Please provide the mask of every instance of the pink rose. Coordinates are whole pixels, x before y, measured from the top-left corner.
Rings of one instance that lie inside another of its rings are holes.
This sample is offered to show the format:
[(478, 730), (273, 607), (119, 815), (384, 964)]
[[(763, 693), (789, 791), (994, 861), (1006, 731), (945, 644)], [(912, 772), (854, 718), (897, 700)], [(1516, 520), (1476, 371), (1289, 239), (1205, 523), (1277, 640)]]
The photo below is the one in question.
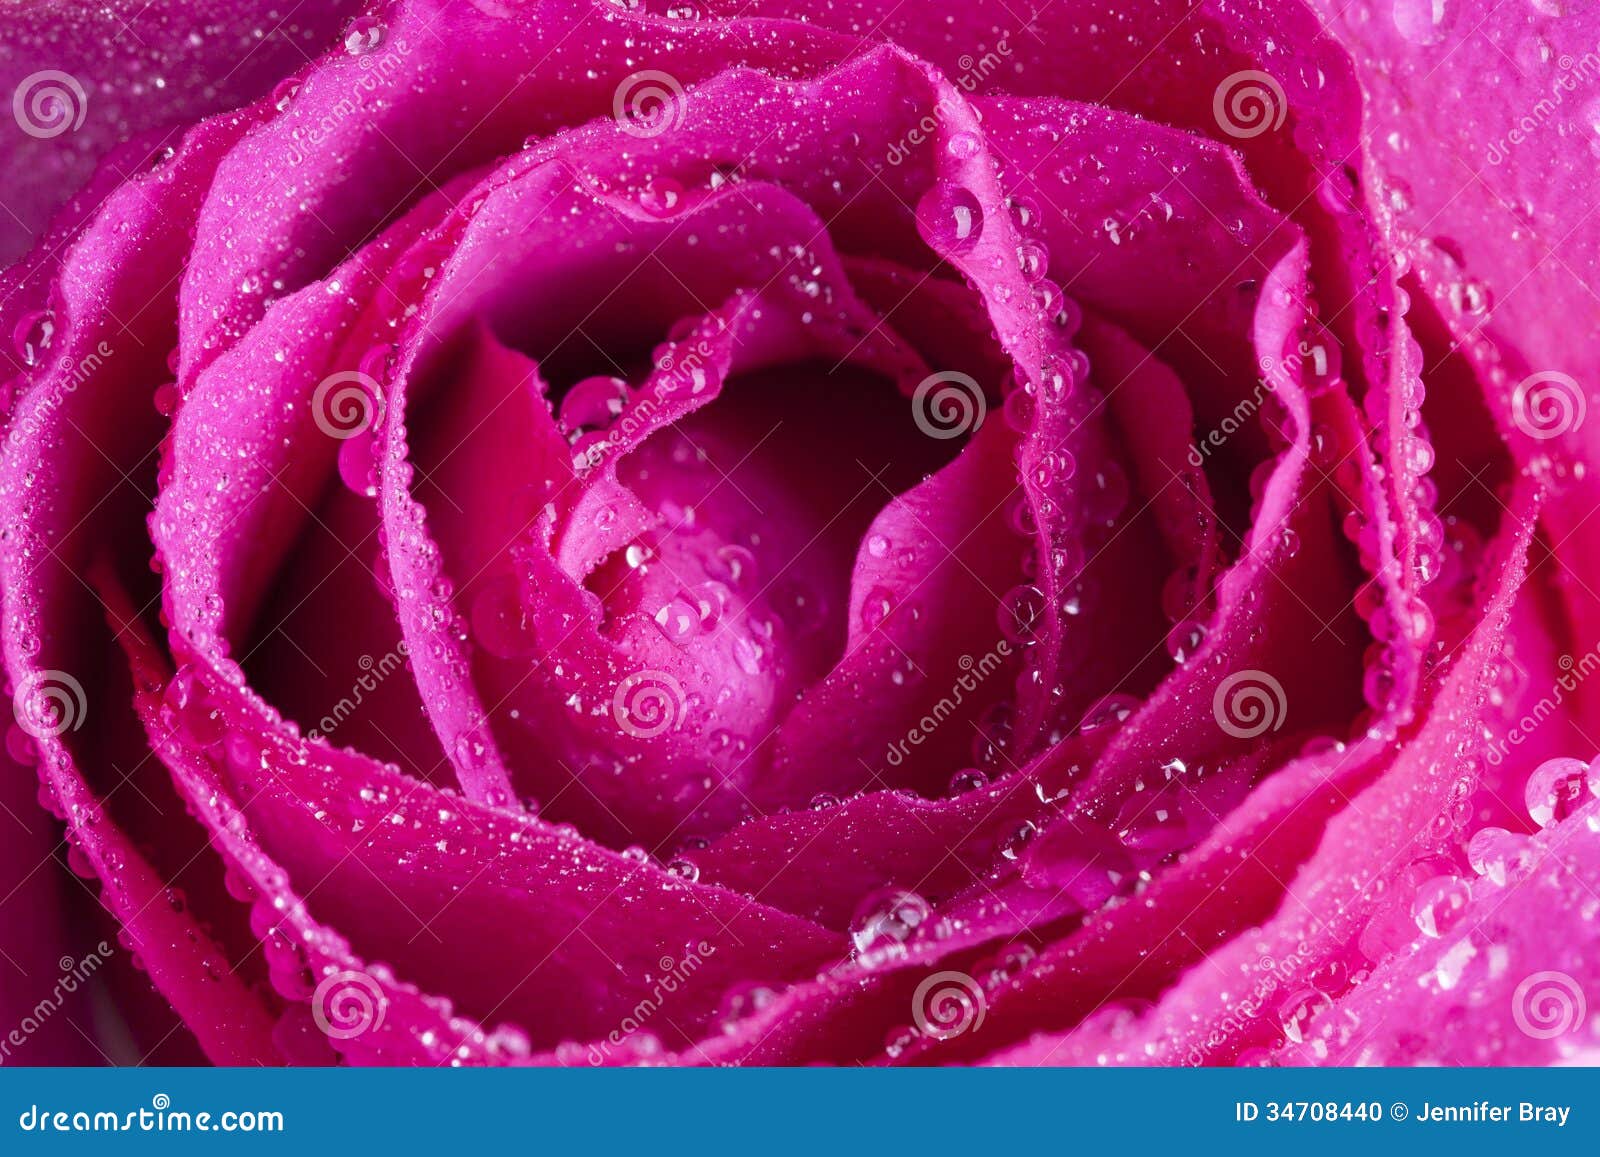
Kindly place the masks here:
[[(407, 0), (283, 28), (243, 15), (197, 55), (177, 4), (149, 18), (143, 58), (94, 18), (68, 39), (12, 16), (14, 98), (0, 201), (20, 203), (0, 309), (9, 362), (0, 486), (0, 621), (11, 700), (0, 945), (27, 975), (5, 989), (0, 1059), (286, 1063), (1531, 1063), (1594, 1058), (1600, 791), (1586, 714), (1600, 684), (1600, 586), (1586, 389), (1599, 329), (1592, 103), (1600, 19), (1507, 5), (1474, 27), (1449, 6), (1404, 3), (1364, 20), (1331, 4), (1049, 5), (1028, 17), (985, 5)], [(182, 97), (137, 101), (166, 70), (187, 78)], [(1510, 56), (1520, 79), (1469, 85)], [(87, 1015), (96, 988), (123, 1023)]]

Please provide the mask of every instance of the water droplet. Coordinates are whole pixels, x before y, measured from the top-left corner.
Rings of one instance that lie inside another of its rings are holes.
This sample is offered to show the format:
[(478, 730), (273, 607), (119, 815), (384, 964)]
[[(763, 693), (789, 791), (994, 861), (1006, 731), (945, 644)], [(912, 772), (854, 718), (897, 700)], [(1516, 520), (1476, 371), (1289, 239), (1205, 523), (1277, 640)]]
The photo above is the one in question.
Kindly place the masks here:
[(678, 878), (693, 883), (699, 880), (700, 870), (693, 862), (685, 859), (676, 859), (666, 864), (666, 872)]
[(1337, 341), (1329, 331), (1317, 321), (1308, 319), (1303, 333), (1292, 337), (1283, 359), (1292, 368), (1298, 368), (1301, 383), (1308, 394), (1316, 395), (1332, 387), (1339, 380), (1342, 367), (1341, 351)]
[(931, 917), (931, 907), (921, 896), (912, 891), (891, 888), (876, 892), (863, 899), (850, 923), (850, 933), (857, 961), (865, 967), (872, 967), (890, 957), (904, 952), (904, 945)]
[(863, 601), (860, 614), (863, 626), (870, 631), (876, 629), (890, 613), (894, 605), (894, 595), (887, 587), (877, 586), (868, 593)]
[(349, 55), (358, 56), (367, 55), (376, 51), (382, 46), (385, 36), (385, 27), (375, 16), (363, 15), (352, 21), (347, 27), (343, 41), (345, 50)]
[(625, 409), (629, 395), (627, 383), (618, 378), (606, 376), (592, 376), (577, 382), (561, 400), (558, 412), (559, 421), (571, 433), (592, 429), (604, 429)]
[(682, 643), (699, 633), (701, 617), (698, 605), (684, 592), (675, 596), (655, 612), (654, 620), (667, 638), (676, 643)]
[(1028, 230), (1039, 224), (1042, 218), (1038, 204), (1034, 199), (1024, 194), (1010, 196), (1006, 200), (1006, 205), (1018, 229)]
[(983, 222), (983, 210), (976, 196), (963, 186), (939, 182), (919, 200), (916, 211), (919, 232), (929, 246), (942, 254), (958, 255), (971, 249), (981, 237)]
[(1293, 993), (1279, 1008), (1279, 1023), (1285, 1037), (1290, 1042), (1299, 1044), (1305, 1041), (1309, 1026), (1317, 1015), (1332, 1006), (1332, 999), (1324, 993), (1308, 988)]
[(1205, 641), (1207, 630), (1204, 624), (1195, 620), (1184, 620), (1176, 624), (1169, 633), (1167, 639), (1167, 649), (1174, 662), (1182, 664), (1193, 658)]
[(1531, 774), (1525, 786), (1525, 802), (1531, 816), (1541, 827), (1547, 827), (1566, 818), (1590, 798), (1600, 795), (1600, 780), (1590, 764), (1576, 758), (1557, 758), (1542, 763)]
[(1468, 276), (1450, 286), (1448, 292), (1451, 303), (1457, 312), (1465, 315), (1478, 316), (1488, 313), (1493, 306), (1493, 293), (1489, 286), (1480, 279)]
[(337, 453), (337, 466), (341, 481), (353, 493), (370, 499), (378, 494), (377, 441), (370, 433), (363, 433), (342, 442)]
[(674, 212), (679, 206), (683, 198), (684, 186), (674, 178), (663, 176), (656, 176), (648, 180), (640, 189), (638, 195), (639, 204), (647, 211), (657, 216), (667, 216)]
[(1048, 249), (1041, 241), (1027, 240), (1018, 245), (1017, 252), (1018, 265), (1023, 278), (1030, 283), (1037, 282), (1044, 278), (1048, 270)]
[(1441, 41), (1455, 20), (1454, 0), (1393, 0), (1393, 18), (1396, 29), (1405, 40), (1417, 45), (1431, 45)]
[(756, 575), (756, 560), (754, 554), (747, 548), (737, 545), (727, 545), (717, 549), (707, 561), (705, 567), (707, 574), (737, 590), (747, 584), (754, 582)]
[(1085, 714), (1078, 729), (1085, 734), (1119, 726), (1138, 708), (1138, 701), (1130, 696), (1122, 695), (1111, 695), (1105, 697), (1092, 706)]
[(1025, 821), (1007, 835), (1000, 847), (1001, 856), (1009, 861), (1016, 861), (1038, 834), (1038, 828), (1030, 821)]
[(13, 346), (23, 365), (34, 367), (41, 363), (51, 344), (55, 331), (54, 315), (50, 310), (28, 312), (20, 318), (13, 332)]
[(724, 1032), (732, 1032), (738, 1027), (738, 1022), (763, 1010), (778, 997), (776, 991), (765, 985), (747, 981), (739, 983), (727, 991), (720, 1000), (717, 1013), (717, 1022)]
[(197, 666), (186, 665), (179, 668), (166, 688), (163, 698), (164, 714), (169, 724), (179, 734), (196, 745), (207, 746), (220, 740), (226, 732), (226, 722), (219, 707), (208, 690)]
[(1038, 633), (1045, 621), (1046, 596), (1039, 588), (1031, 585), (1020, 585), (1011, 589), (1002, 599), (997, 612), (997, 623), (1002, 634), (1011, 642), (1028, 648), (1038, 642)]
[(1034, 462), (1031, 474), (1032, 480), (1041, 491), (1047, 491), (1056, 485), (1071, 478), (1076, 469), (1076, 461), (1070, 453), (1062, 450), (1051, 450), (1040, 454)]
[(1468, 883), (1456, 877), (1445, 875), (1429, 880), (1422, 885), (1413, 901), (1412, 915), (1422, 933), (1433, 938), (1441, 938), (1450, 932), (1464, 918), (1471, 895)]
[(983, 145), (976, 134), (963, 130), (952, 134), (946, 144), (946, 150), (949, 155), (959, 160), (965, 160), (977, 155)]
[(966, 769), (955, 773), (950, 782), (949, 789), (950, 795), (959, 795), (979, 789), (988, 783), (987, 777), (980, 771), (976, 769)]
[(298, 92), (302, 84), (297, 78), (290, 78), (279, 83), (274, 89), (271, 95), (271, 100), (278, 112), (286, 111), (294, 97)]
[(1467, 853), (1469, 862), (1475, 872), (1502, 886), (1518, 877), (1528, 864), (1530, 855), (1527, 838), (1498, 827), (1486, 827), (1475, 833), (1468, 842)]

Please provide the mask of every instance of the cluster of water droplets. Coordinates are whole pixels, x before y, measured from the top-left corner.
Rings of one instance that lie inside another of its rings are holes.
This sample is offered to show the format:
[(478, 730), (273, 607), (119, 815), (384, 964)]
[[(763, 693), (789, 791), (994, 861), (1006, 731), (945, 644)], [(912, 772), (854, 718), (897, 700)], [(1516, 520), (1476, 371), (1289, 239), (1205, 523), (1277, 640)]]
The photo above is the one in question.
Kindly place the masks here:
[[(229, 763), (259, 774), (268, 755), (227, 730), (217, 700), (197, 666), (185, 665), (163, 689), (161, 719), (177, 735), (202, 749), (224, 745)], [(850, 928), (858, 965), (877, 968), (903, 954), (922, 937), (939, 935), (940, 922), (916, 893), (894, 890), (867, 899)], [(755, 557), (746, 547), (730, 544), (715, 555), (716, 579), (665, 601), (652, 617), (663, 634), (676, 643), (717, 627), (728, 605), (728, 593), (753, 577)], [(1033, 489), (1047, 504), (1052, 489), (1078, 476), (1084, 490), (1081, 506), (1091, 524), (1112, 524), (1127, 504), (1127, 481), (1114, 461), (1081, 464), (1064, 448), (1041, 454), (1032, 468)], [(587, 463), (636, 400), (636, 392), (616, 378), (590, 378), (567, 394), (559, 416), (572, 435), (575, 464)], [(970, 189), (940, 185), (917, 208), (918, 223), (950, 253), (971, 251), (986, 227), (982, 206)], [(442, 611), (434, 616), (458, 639), (469, 632), (494, 654), (526, 654), (533, 645), (513, 587), (500, 586), (480, 617), (476, 603), (469, 624)], [(1587, 797), (1600, 793), (1591, 764), (1557, 759), (1538, 768), (1527, 783), (1529, 812), (1539, 825), (1558, 822)], [(1016, 248), (1017, 267), (1042, 313), (1070, 331), (1073, 306), (1049, 275), (1050, 256), (1044, 242), (1024, 232), (1039, 210), (1024, 197), (1009, 206), (1024, 238)], [(1439, 874), (1418, 886), (1411, 910), (1420, 936), (1442, 938), (1460, 923), (1473, 889), (1471, 880)], [(1196, 576), (1179, 572), (1168, 578), (1169, 652), (1179, 664), (1192, 658), (1204, 644), (1205, 626)], [(1038, 391), (1065, 394), (1088, 383), (1088, 360), (1077, 353), (1047, 364), (1041, 381), (1014, 384), (1004, 397), (1004, 419), (1026, 433)], [(283, 923), (265, 914), (258, 921), (275, 989), (295, 1000), (309, 998), (316, 979)], [(1031, 581), (1005, 592), (996, 611), (1000, 634), (1019, 648), (1033, 649), (1046, 620), (1049, 595)], [(1476, 834), (1466, 850), (1472, 869), (1481, 879), (1503, 886), (1526, 862), (1527, 838), (1492, 827)], [(1426, 583), (1449, 571), (1452, 555), (1469, 560), (1471, 527), (1456, 528), (1463, 545), (1449, 546), (1450, 528), (1429, 512), (1422, 519), (1417, 567)], [(1409, 465), (1424, 512), (1436, 505), (1425, 478), (1433, 457), (1420, 416), (1421, 380), (1407, 399), (1405, 444), (1395, 451)], [(1397, 619), (1374, 595), (1360, 604), (1377, 637), (1425, 642), (1433, 629), (1426, 604), (1407, 608)], [(1447, 32), (1454, 5), (1405, 0), (1394, 6), (1394, 23), (1408, 40), (1431, 45)], [(1329, 1005), (1342, 984), (1337, 977), (1283, 1002), (1285, 1039), (1302, 1041), (1314, 1016)], [(1028, 568), (1048, 567), (1061, 579), (1059, 614), (1081, 614), (1084, 593), (1076, 580), (1076, 559), (1061, 550), (1036, 551), (1030, 545), (1024, 554)], [(25, 317), (12, 341), (24, 366), (40, 365), (49, 349), (54, 323), (47, 311)], [(973, 758), (983, 769), (999, 766), (1009, 725), (1009, 707), (990, 712)], [(1313, 393), (1338, 381), (1337, 346), (1321, 332), (1306, 338), (1315, 351), (1307, 378)], [(776, 992), (764, 985), (746, 985), (727, 993), (723, 1020), (730, 1024), (771, 1004)], [(648, 181), (638, 193), (642, 207), (664, 215), (681, 207), (685, 190), (670, 177)], [(1121, 724), (1137, 704), (1124, 696), (1094, 703), (1079, 724), (1089, 734)], [(1170, 218), (1172, 206), (1154, 203), (1125, 219), (1109, 218), (1102, 227), (1114, 245), (1127, 242), (1146, 221)], [(1491, 306), (1485, 286), (1465, 277), (1449, 290), (1449, 300), (1463, 314), (1482, 316)], [(478, 1031), (474, 1041), (492, 1054), (527, 1055), (527, 1040), (514, 1030)], [(376, 493), (371, 459), (347, 466), (341, 452), (340, 473), (357, 493)], [(1367, 701), (1380, 710), (1393, 700), (1380, 658), (1369, 666)], [(1019, 534), (1031, 539), (1049, 506), (1022, 502), (1010, 512)], [(383, 31), (357, 22), (346, 36), (345, 51), (358, 55), (380, 44)], [(986, 985), (1014, 976), (1025, 950), (1004, 954), (981, 972)], [(1002, 843), (1002, 858), (1017, 860), (1038, 832), (1026, 823)], [(861, 613), (876, 626), (895, 604), (892, 591), (870, 595)], [(676, 19), (693, 19), (698, 12), (681, 0), (645, 0), (645, 6)], [(258, 900), (257, 886), (231, 867), (227, 886), (239, 899)], [(953, 155), (969, 154), (981, 146), (970, 134), (957, 133), (947, 143)], [(699, 871), (684, 854), (666, 864), (670, 873), (693, 881)], [(442, 575), (428, 591), (436, 609), (449, 606), (452, 593)], [(465, 734), (457, 744), (461, 759), (481, 758), (481, 742)], [(986, 781), (982, 769), (957, 772), (956, 783), (967, 791)], [(1371, 546), (1371, 527), (1353, 523), (1353, 541)], [(904, 1047), (907, 1029), (891, 1031), (890, 1055)], [(158, 392), (157, 404), (169, 415), (176, 402), (173, 394)], [(638, 569), (650, 565), (646, 547), (628, 559)], [(808, 614), (817, 611), (803, 591), (793, 601)], [(33, 754), (32, 742), (15, 742), (15, 728), (6, 743)], [(907, 552), (886, 540), (867, 549)], [(80, 851), (72, 847), (75, 866), (89, 874)], [(692, 371), (687, 380), (692, 393), (704, 388)], [(280, 873), (266, 877), (269, 885), (285, 885)], [(417, 539), (406, 547), (427, 552)], [(380, 964), (373, 970), (393, 982)], [(220, 621), (220, 603), (209, 610)]]
[[(1316, 974), (1338, 982), (1291, 990), (1280, 1003), (1278, 1021), (1285, 1043), (1310, 1046), (1319, 1056), (1361, 1037), (1360, 1025), (1352, 1011), (1335, 1012), (1335, 1000), (1349, 989), (1366, 981), (1376, 963), (1409, 953), (1436, 953), (1438, 962), (1421, 978), (1431, 991), (1444, 994), (1468, 984), (1467, 970), (1477, 960), (1486, 960), (1490, 976), (1503, 975), (1509, 966), (1508, 949), (1497, 942), (1491, 897), (1523, 879), (1536, 865), (1535, 837), (1498, 826), (1481, 827), (1463, 845), (1418, 858), (1391, 875), (1374, 878), (1366, 891), (1374, 909), (1348, 955), (1336, 957)], [(1533, 769), (1524, 785), (1524, 802), (1529, 816), (1540, 829), (1550, 829), (1587, 808), (1587, 831), (1600, 835), (1600, 814), (1592, 805), (1600, 796), (1600, 757), (1590, 761), (1564, 757), (1545, 761)], [(1249, 1063), (1272, 1063), (1265, 1050), (1253, 1050)], [(1469, 924), (1475, 910), (1483, 914), (1484, 925)], [(1431, 947), (1448, 940), (1448, 948)]]
[[(1087, 355), (1071, 342), (1081, 323), (1080, 309), (1051, 277), (1051, 256), (1041, 206), (1023, 185), (1004, 200), (1007, 221), (987, 223), (981, 198), (961, 183), (942, 177), (917, 203), (918, 232), (938, 252), (975, 261), (986, 229), (1002, 230), (1006, 241), (992, 261), (1012, 261), (1013, 269), (997, 268), (986, 290), (1003, 308), (1000, 317), (1023, 316), (1044, 351), (1038, 372), (1014, 373), (1001, 386), (1001, 418), (1019, 435), (1019, 489), (1006, 508), (1007, 522), (1023, 542), (1021, 561), (1024, 581), (1001, 594), (995, 614), (1000, 635), (1023, 657), (1018, 693), (1041, 695), (1051, 716), (1058, 716), (1068, 693), (1057, 648), (1070, 651), (1074, 622), (1087, 613), (1092, 596), (1084, 566), (1102, 541), (1111, 535), (1130, 498), (1130, 482), (1110, 446), (1091, 432), (1103, 403), (1090, 387), (1091, 369)], [(1015, 707), (1001, 704), (984, 719), (973, 751), (978, 770), (993, 774), (1010, 766), (1016, 755), (1007, 756)], [(982, 151), (976, 135), (963, 131), (951, 134), (943, 146), (956, 161), (965, 161)], [(1011, 320), (1000, 320), (996, 337), (1008, 345), (1025, 345), (1025, 334), (1007, 331)], [(1013, 287), (1020, 283), (1027, 296), (1019, 301)], [(1058, 740), (1063, 733), (1058, 726), (1049, 737)]]
[[(1373, 420), (1375, 458), (1337, 455), (1333, 433), (1315, 424), (1309, 435), (1313, 467), (1332, 474), (1345, 493), (1363, 496), (1346, 514), (1341, 527), (1369, 578), (1358, 588), (1353, 605), (1373, 636), (1363, 660), (1363, 696), (1374, 717), (1385, 717), (1405, 703), (1414, 673), (1403, 656), (1424, 650), (1436, 631), (1433, 610), (1419, 593), (1401, 594), (1398, 607), (1390, 599), (1391, 583), (1398, 583), (1397, 566), (1383, 528), (1397, 523), (1416, 526), (1415, 582), (1405, 589), (1419, 589), (1443, 571), (1444, 526), (1434, 513), (1438, 494), (1427, 474), (1434, 461), (1422, 419), (1421, 348), (1407, 335), (1408, 351), (1391, 350), (1390, 357), (1415, 368), (1399, 377), (1401, 423), (1395, 432), (1388, 414)], [(1319, 318), (1315, 297), (1308, 292), (1303, 299), (1306, 321), (1290, 338), (1283, 353), (1282, 366), (1294, 372), (1314, 405), (1321, 394), (1347, 389), (1339, 339)], [(1383, 327), (1398, 328), (1408, 303), (1404, 290), (1396, 287), (1384, 314), (1362, 315), (1364, 349), (1381, 349), (1390, 343)], [(1386, 389), (1368, 389), (1367, 409), (1380, 411), (1390, 396)], [(1410, 492), (1390, 498), (1382, 486), (1390, 475)], [(1400, 519), (1390, 507), (1396, 499), (1415, 511), (1414, 517)]]

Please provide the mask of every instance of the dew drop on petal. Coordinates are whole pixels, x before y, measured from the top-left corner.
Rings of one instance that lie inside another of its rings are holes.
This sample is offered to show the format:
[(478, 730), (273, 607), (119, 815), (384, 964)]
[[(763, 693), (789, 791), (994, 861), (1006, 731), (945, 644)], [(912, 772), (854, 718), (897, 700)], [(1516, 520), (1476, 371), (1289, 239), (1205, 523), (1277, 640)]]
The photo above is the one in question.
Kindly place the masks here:
[(1467, 846), (1468, 861), (1476, 873), (1499, 885), (1504, 885), (1519, 876), (1530, 858), (1529, 841), (1526, 837), (1499, 827), (1484, 827), (1471, 837)]
[(1525, 786), (1525, 802), (1531, 818), (1543, 828), (1564, 819), (1593, 796), (1600, 796), (1600, 779), (1589, 764), (1574, 758), (1555, 758), (1542, 763), (1532, 772)]
[(1327, 995), (1307, 987), (1291, 995), (1279, 1007), (1279, 1025), (1286, 1039), (1293, 1044), (1305, 1043), (1309, 1026), (1318, 1014), (1332, 1007), (1333, 1002)]
[(681, 643), (699, 633), (701, 618), (698, 604), (685, 593), (680, 593), (659, 608), (652, 617), (664, 636), (675, 643)]
[(963, 186), (940, 181), (920, 199), (916, 208), (916, 218), (920, 234), (930, 247), (943, 254), (959, 254), (967, 252), (979, 241), (983, 226), (983, 210), (976, 196)]
[(33, 367), (41, 363), (50, 347), (55, 332), (54, 315), (48, 309), (26, 313), (17, 323), (13, 332), (13, 347), (18, 357), (25, 366)]
[(1464, 918), (1471, 895), (1468, 883), (1458, 877), (1446, 875), (1426, 881), (1419, 889), (1412, 905), (1412, 915), (1420, 931), (1428, 937), (1440, 938), (1448, 934)]
[(559, 422), (570, 432), (607, 426), (623, 411), (629, 397), (627, 384), (619, 378), (601, 375), (585, 378), (573, 385), (560, 402), (558, 413)]
[(687, 882), (693, 883), (698, 881), (700, 874), (699, 868), (691, 861), (679, 858), (669, 862), (666, 866), (666, 871), (670, 874)]
[(858, 906), (850, 924), (850, 933), (857, 961), (867, 968), (903, 951), (904, 944), (931, 918), (931, 908), (927, 901), (914, 891), (889, 888), (870, 894)]
[(1013, 588), (1003, 596), (997, 612), (997, 620), (1000, 631), (1009, 642), (1024, 647), (1030, 647), (1038, 642), (1038, 632), (1045, 619), (1046, 597), (1039, 588), (1031, 585), (1020, 585)]

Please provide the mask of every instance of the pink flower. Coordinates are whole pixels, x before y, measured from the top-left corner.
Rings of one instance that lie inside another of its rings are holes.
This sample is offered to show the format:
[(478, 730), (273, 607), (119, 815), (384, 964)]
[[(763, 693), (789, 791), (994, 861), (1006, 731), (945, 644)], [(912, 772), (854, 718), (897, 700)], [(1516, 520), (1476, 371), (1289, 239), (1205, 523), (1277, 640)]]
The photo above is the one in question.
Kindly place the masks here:
[[(408, 0), (274, 30), (245, 15), (198, 54), (173, 3), (130, 48), (94, 19), (68, 37), (17, 23), (2, 200), (15, 205), (0, 331), (12, 336), (0, 492), (0, 621), (11, 703), (0, 943), (27, 981), (5, 987), (6, 1059), (263, 1063), (1543, 1063), (1594, 1057), (1600, 814), (1590, 717), (1600, 645), (1588, 391), (1600, 319), (1592, 125), (1600, 20), (1509, 5), (1470, 29), (1451, 6), (1400, 4), (1380, 18), (1292, 3), (1049, 5), (1025, 21), (1004, 6), (538, 0)], [(186, 81), (172, 104), (138, 103), (153, 73)], [(95, 987), (123, 1023), (87, 1015)]]

